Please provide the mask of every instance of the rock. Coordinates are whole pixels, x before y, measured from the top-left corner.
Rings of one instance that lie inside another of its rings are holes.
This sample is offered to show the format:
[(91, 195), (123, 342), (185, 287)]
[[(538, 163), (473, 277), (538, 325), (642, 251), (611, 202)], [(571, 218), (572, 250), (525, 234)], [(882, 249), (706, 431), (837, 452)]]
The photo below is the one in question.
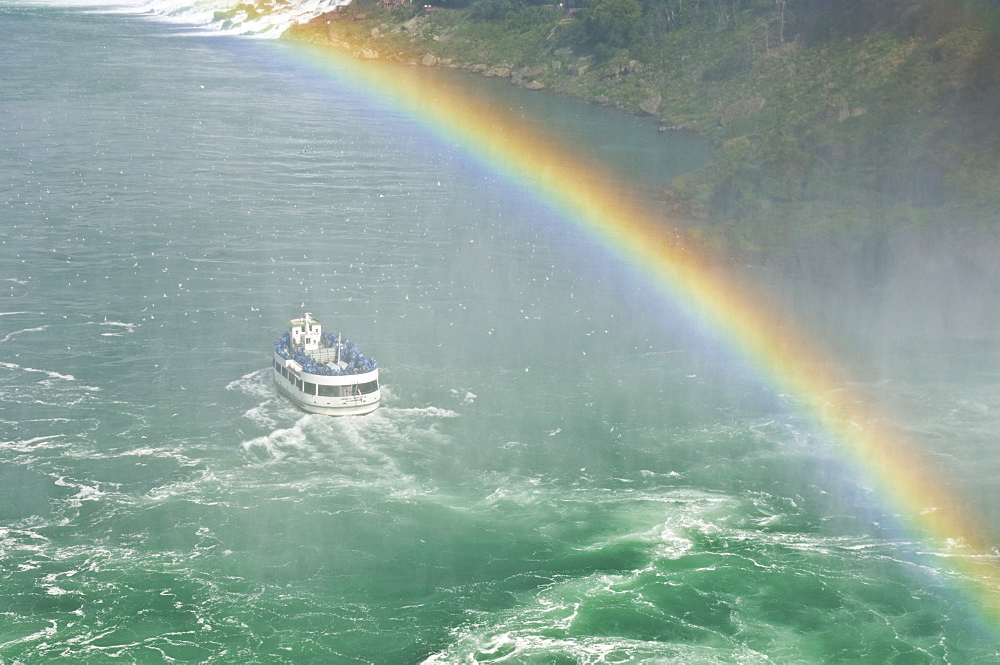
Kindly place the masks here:
[(379, 52), (373, 49), (365, 47), (363, 47), (357, 51), (355, 55), (361, 59), (379, 59), (380, 55)]
[(559, 70), (563, 67), (561, 61), (555, 60), (551, 62), (551, 66), (553, 70)]
[(521, 78), (535, 78), (547, 72), (549, 67), (546, 63), (532, 68), (524, 67), (520, 72)]
[(603, 72), (603, 76), (608, 79), (615, 78), (625, 75), (642, 71), (643, 67), (639, 61), (635, 60), (630, 60), (626, 63), (618, 63), (609, 65)]
[(822, 114), (824, 119), (842, 122), (851, 116), (851, 113), (848, 101), (843, 95), (835, 95), (824, 110)]
[(567, 69), (567, 73), (572, 76), (582, 76), (587, 70), (589, 66), (586, 64), (577, 64), (579, 65), (572, 66)]
[(511, 72), (510, 67), (502, 65), (498, 65), (500, 66), (495, 66), (487, 70), (484, 75), (488, 77), (510, 78)]
[(748, 116), (756, 114), (764, 108), (765, 102), (764, 98), (752, 98), (733, 103), (724, 110), (721, 119), (722, 124), (727, 126), (734, 118)]
[(532, 90), (537, 90), (542, 89), (546, 87), (544, 83), (536, 80), (532, 80), (523, 86), (525, 89)]
[(342, 40), (335, 36), (331, 35), (326, 39), (326, 44), (343, 51), (350, 51), (352, 47), (348, 42)]
[(370, 34), (372, 38), (377, 39), (381, 37), (381, 33), (379, 29), (380, 28), (372, 28), (372, 29)]
[(655, 116), (662, 102), (662, 98), (660, 94), (655, 94), (642, 101), (639, 105), (639, 110), (644, 113), (651, 116)]
[(478, 73), (485, 73), (488, 69), (488, 65), (480, 63), (481, 64), (475, 64), (470, 67), (470, 71)]
[(438, 63), (438, 57), (432, 54), (428, 53), (422, 57), (420, 64), (424, 66), (436, 66)]
[[(327, 24), (334, 20), (342, 18), (339, 11), (330, 11), (317, 16), (312, 19), (305, 24), (307, 26), (314, 26)], [(216, 20), (219, 20), (219, 15), (223, 13), (217, 11), (215, 14)], [(232, 18), (234, 12), (226, 12), (226, 14), (230, 14), (228, 18)]]
[[(549, 67), (546, 63), (535, 67), (524, 67), (517, 71), (511, 73), (511, 79), (514, 84), (527, 87), (527, 83), (533, 83), (535, 79), (548, 71)], [(538, 89), (536, 86), (530, 89)]]

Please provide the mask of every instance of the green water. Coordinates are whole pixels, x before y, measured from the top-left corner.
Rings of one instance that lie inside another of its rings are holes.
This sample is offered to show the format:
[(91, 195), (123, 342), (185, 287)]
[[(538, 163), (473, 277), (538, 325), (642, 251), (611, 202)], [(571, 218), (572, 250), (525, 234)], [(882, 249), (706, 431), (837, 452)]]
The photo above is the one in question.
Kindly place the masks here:
[[(305, 663), (991, 663), (1000, 658), (995, 635), (949, 562), (953, 544), (916, 542), (797, 410), (794, 397), (773, 394), (712, 340), (684, 326), (670, 305), (536, 200), (421, 131), (419, 124), (297, 65), (281, 44), (206, 35), (118, 10), (0, 3), (0, 221), (0, 396), (0, 663), (108, 662)], [(1000, 409), (1000, 349), (994, 344), (923, 340), (880, 358), (879, 371), (860, 372), (855, 390), (883, 398), (900, 425), (940, 455), (943, 483), (966, 488), (970, 511), (991, 525), (999, 514), (994, 447)], [(338, 419), (301, 413), (275, 392), (268, 375), (271, 341), (305, 309), (379, 359), (385, 406), (369, 417)], [(584, 148), (648, 188), (705, 162), (708, 148), (616, 114), (460, 76), (439, 84), (469, 86)]]

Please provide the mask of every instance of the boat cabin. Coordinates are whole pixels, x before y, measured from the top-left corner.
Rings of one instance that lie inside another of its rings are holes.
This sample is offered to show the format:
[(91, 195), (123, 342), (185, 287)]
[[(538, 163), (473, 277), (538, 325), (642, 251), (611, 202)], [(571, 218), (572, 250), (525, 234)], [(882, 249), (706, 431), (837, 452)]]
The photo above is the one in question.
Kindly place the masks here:
[(312, 318), (311, 313), (305, 313), (304, 318), (298, 318), (290, 320), (290, 334), (293, 345), (300, 347), (306, 351), (311, 351), (319, 349), (322, 336), (322, 330), (320, 322)]

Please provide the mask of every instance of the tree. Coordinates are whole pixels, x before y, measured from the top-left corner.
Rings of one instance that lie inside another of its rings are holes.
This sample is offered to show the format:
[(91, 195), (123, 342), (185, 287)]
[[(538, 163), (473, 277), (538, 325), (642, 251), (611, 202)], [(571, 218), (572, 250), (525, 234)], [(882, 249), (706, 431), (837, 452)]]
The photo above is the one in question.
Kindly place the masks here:
[(590, 36), (595, 44), (602, 44), (615, 49), (627, 48), (639, 34), (642, 22), (642, 6), (638, 0), (597, 0), (589, 17)]

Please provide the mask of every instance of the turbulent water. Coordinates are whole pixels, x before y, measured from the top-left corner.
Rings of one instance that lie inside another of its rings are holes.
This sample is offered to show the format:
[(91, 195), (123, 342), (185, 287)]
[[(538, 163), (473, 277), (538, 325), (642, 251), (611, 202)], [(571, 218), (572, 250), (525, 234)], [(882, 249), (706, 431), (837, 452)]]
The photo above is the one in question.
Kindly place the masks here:
[[(672, 322), (656, 296), (532, 198), (423, 133), (418, 124), (298, 66), (281, 44), (206, 33), (129, 10), (0, 2), (0, 397), (0, 663), (101, 662), (323, 663), (991, 663), (1000, 658), (995, 633), (948, 563), (949, 543), (915, 543), (796, 413), (793, 397), (769, 394), (754, 377)], [(859, 389), (881, 394), (904, 427), (939, 452), (943, 482), (968, 490), (970, 511), (989, 524), (999, 516), (995, 436), (1000, 420), (1000, 354), (993, 343), (921, 340), (861, 373)], [(385, 406), (369, 417), (340, 419), (301, 413), (276, 393), (267, 374), (271, 341), (304, 310), (356, 341), (381, 366)], [(474, 79), (414, 71), (439, 85), (461, 85), (496, 97), (603, 160), (653, 184), (705, 163), (705, 147), (607, 112)]]

